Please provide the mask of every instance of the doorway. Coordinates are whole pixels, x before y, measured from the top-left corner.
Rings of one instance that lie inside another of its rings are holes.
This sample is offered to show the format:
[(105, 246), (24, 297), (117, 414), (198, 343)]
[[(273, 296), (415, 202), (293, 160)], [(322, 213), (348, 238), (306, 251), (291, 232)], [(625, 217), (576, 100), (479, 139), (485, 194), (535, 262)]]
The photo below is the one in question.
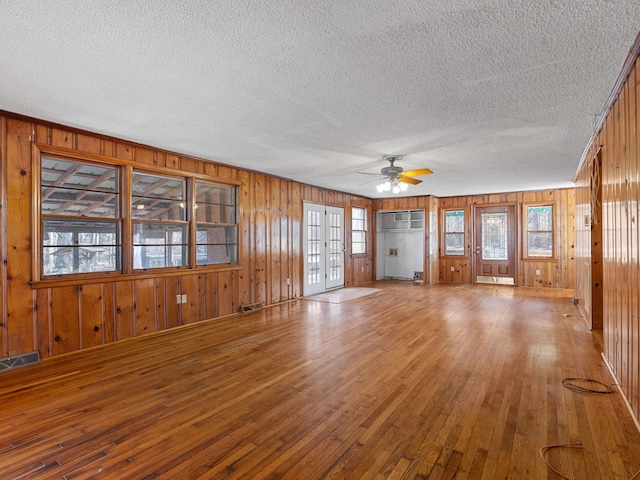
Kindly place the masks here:
[(303, 295), (307, 296), (344, 286), (344, 209), (342, 208), (309, 203), (304, 202), (304, 210), (303, 251), (304, 254), (304, 286)]
[(515, 253), (515, 205), (500, 205), (498, 206), (477, 206), (474, 210), (474, 251), (475, 259), (474, 263), (476, 283), (485, 283), (511, 285), (515, 285), (516, 270)]
[(377, 256), (376, 279), (396, 279), (413, 280), (423, 284), (425, 265), (425, 239), (424, 210), (409, 210), (405, 211), (377, 212)]

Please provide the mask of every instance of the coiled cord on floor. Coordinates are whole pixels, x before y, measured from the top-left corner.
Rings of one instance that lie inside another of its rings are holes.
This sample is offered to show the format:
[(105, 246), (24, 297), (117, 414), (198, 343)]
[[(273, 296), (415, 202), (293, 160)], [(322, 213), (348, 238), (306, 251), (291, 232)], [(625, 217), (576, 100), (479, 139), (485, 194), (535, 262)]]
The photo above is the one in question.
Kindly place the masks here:
[[(572, 478), (567, 476), (563, 474), (549, 463), (546, 459), (545, 455), (547, 451), (557, 448), (576, 448), (583, 449), (582, 442), (574, 443), (559, 444), (551, 445), (543, 447), (538, 451), (543, 461), (548, 468), (561, 478), (567, 480), (572, 480)], [(640, 476), (640, 470), (639, 470), (628, 480), (637, 480)]]
[[(597, 380), (584, 378), (570, 377), (562, 378), (562, 385), (566, 388), (578, 393), (595, 394), (608, 394), (617, 392), (611, 387), (616, 384), (607, 385)], [(542, 460), (548, 468), (561, 478), (567, 480), (573, 479), (563, 474), (549, 463), (546, 459), (545, 455), (548, 450), (559, 448), (576, 448), (583, 449), (582, 442), (574, 443), (558, 444), (542, 447), (539, 451)], [(640, 470), (639, 470), (628, 480), (635, 480), (640, 478)], [(581, 382), (587, 385), (587, 386), (577, 384), (576, 382)], [(599, 388), (592, 388), (595, 384)]]
[[(614, 393), (617, 391), (613, 389), (612, 390), (611, 385), (607, 385), (599, 381), (591, 379), (574, 377), (567, 377), (562, 379), (562, 385), (566, 388), (579, 393), (592, 394), (607, 394)], [(573, 382), (581, 382), (587, 386), (578, 384)], [(594, 386), (598, 386), (598, 388), (591, 388)]]

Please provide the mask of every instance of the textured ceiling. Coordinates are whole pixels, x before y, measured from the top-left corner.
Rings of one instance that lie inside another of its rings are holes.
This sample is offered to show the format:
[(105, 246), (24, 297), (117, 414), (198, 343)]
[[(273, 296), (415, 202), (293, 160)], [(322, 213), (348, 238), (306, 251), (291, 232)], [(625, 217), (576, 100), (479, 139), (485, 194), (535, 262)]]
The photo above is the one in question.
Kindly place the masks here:
[(608, 0), (346, 0), (255, 0), (114, 0), (102, 2), (75, 0), (2, 0), (0, 20), (0, 109), (40, 118), (190, 155), (265, 172), (320, 186), (377, 198), (376, 178), (356, 172), (379, 172), (384, 154), (406, 155), (398, 164), (406, 169), (427, 167), (435, 171), (402, 195), (456, 195), (569, 186), (578, 162), (639, 28), (640, 2)]

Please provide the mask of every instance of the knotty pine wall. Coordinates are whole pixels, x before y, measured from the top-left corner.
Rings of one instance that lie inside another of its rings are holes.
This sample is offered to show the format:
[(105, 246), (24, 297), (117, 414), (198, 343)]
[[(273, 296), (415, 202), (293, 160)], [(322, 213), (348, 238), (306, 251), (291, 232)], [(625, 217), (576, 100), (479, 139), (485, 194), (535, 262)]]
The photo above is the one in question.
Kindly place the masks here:
[[(369, 252), (374, 252), (372, 200), (290, 181), (98, 135), (4, 112), (0, 114), (0, 175), (1, 213), (0, 254), (3, 260), (0, 266), (0, 333), (1, 357), (39, 350), (42, 358), (57, 355), (239, 312), (241, 305), (261, 302), (266, 306), (300, 297), (303, 291), (301, 229), (303, 200), (345, 208), (346, 233), (345, 286), (356, 286), (373, 280), (373, 254), (351, 258), (351, 205), (366, 208), (369, 221)], [(33, 200), (32, 156), (36, 154), (35, 143), (79, 154), (100, 155), (102, 160), (115, 159), (132, 161), (151, 170), (158, 167), (180, 172), (197, 173), (237, 183), (239, 190), (239, 265), (224, 267), (137, 275), (105, 280), (43, 282), (32, 284), (32, 218), (39, 211)], [(187, 294), (188, 303), (179, 305), (175, 302), (176, 294)]]
[(602, 330), (603, 326), (603, 318), (602, 241), (602, 214), (600, 181), (601, 163), (600, 150), (599, 146), (592, 146), (587, 154), (588, 161), (574, 178), (576, 194), (575, 219), (575, 244), (576, 292), (575, 296), (578, 300), (578, 308), (590, 329)]
[[(575, 193), (573, 188), (563, 189), (449, 197), (403, 197), (374, 200), (374, 211), (391, 211), (425, 209), (425, 225), (429, 225), (430, 214), (434, 215), (435, 227), (430, 235), (428, 229), (425, 230), (426, 270), (429, 274), (424, 283), (431, 285), (441, 282), (460, 284), (473, 284), (471, 247), (472, 243), (471, 226), (472, 206), (510, 203), (516, 205), (517, 228), (516, 235), (518, 261), (516, 282), (517, 286), (569, 289), (574, 289), (574, 237), (573, 233)], [(554, 205), (555, 246), (556, 258), (548, 260), (530, 260), (522, 258), (522, 231), (521, 220), (523, 203), (546, 202)], [(466, 255), (459, 257), (441, 255), (440, 247), (442, 243), (441, 234), (443, 222), (442, 211), (451, 208), (465, 209), (466, 214)], [(540, 276), (535, 275), (536, 270), (540, 270)]]
[[(439, 201), (440, 205), (439, 223), (443, 224), (442, 210), (454, 208), (465, 210), (466, 222), (466, 255), (461, 257), (441, 256), (439, 260), (441, 282), (460, 284), (473, 283), (472, 274), (473, 270), (471, 250), (473, 242), (472, 233), (473, 206), (501, 204), (516, 204), (516, 241), (517, 267), (516, 286), (568, 289), (574, 289), (574, 239), (573, 232), (574, 188), (539, 191), (530, 191), (468, 196), (441, 197)], [(523, 204), (535, 202), (548, 202), (554, 205), (555, 259), (523, 260), (522, 229)], [(540, 276), (535, 275), (536, 270), (540, 270)]]
[[(604, 348), (603, 354), (625, 397), (640, 429), (640, 293), (640, 125), (640, 34), (627, 59), (604, 112), (602, 119), (587, 149), (576, 175), (580, 186), (580, 199), (590, 195), (585, 179), (589, 176), (590, 161), (599, 147), (601, 162), (600, 181), (602, 193), (602, 321)], [(592, 243), (589, 229), (580, 229), (577, 233), (581, 249)], [(581, 300), (585, 295), (584, 288), (576, 292)], [(599, 267), (591, 263), (592, 272)]]

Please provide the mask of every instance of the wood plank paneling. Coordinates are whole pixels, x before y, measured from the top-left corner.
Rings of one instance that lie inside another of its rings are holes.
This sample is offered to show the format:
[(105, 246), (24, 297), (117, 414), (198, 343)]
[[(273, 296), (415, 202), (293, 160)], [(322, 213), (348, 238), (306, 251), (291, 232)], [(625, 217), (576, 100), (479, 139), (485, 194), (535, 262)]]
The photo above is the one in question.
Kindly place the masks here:
[(6, 355), (14, 355), (35, 350), (34, 340), (37, 336), (33, 320), (35, 293), (30, 287), (32, 266), (31, 257), (32, 201), (33, 197), (31, 167), (31, 144), (34, 128), (33, 124), (18, 120), (9, 119), (7, 123), (6, 148), (7, 167), (6, 172), (6, 225), (12, 226), (1, 233), (6, 237), (7, 252), (6, 267), (6, 299), (7, 324), (6, 333), (8, 342)]
[[(180, 304), (181, 325), (183, 325), (196, 322), (198, 317), (198, 300), (197, 279), (197, 275), (185, 275), (180, 277), (180, 285), (181, 295), (186, 295), (186, 303)], [(167, 301), (171, 301), (170, 297)]]
[(121, 340), (131, 338), (136, 336), (136, 324), (133, 320), (134, 318), (135, 306), (134, 283), (130, 281), (117, 282), (115, 286), (116, 298), (116, 326), (115, 331), (116, 335), (115, 340)]
[(71, 352), (83, 348), (81, 334), (79, 327), (81, 322), (79, 307), (79, 298), (78, 294), (81, 290), (81, 286), (70, 286), (53, 289), (51, 293), (51, 315), (52, 321), (53, 355)]
[[(576, 176), (578, 201), (576, 229), (577, 263), (576, 270), (577, 296), (584, 301), (589, 294), (589, 289), (584, 280), (585, 270), (590, 268), (593, 276), (592, 290), (593, 312), (582, 309), (583, 316), (597, 328), (600, 315), (602, 320), (604, 355), (610, 369), (616, 378), (638, 425), (640, 417), (640, 291), (639, 227), (640, 211), (640, 133), (639, 128), (640, 98), (640, 62), (637, 55), (640, 50), (640, 37), (625, 64), (626, 69), (622, 72), (606, 112), (584, 155)], [(597, 190), (593, 186), (594, 158), (598, 161), (602, 211), (592, 211), (590, 195)], [(585, 217), (601, 213), (601, 225), (596, 228), (583, 227)], [(598, 302), (601, 293), (602, 310), (598, 312)], [(601, 250), (597, 239), (602, 236)], [(602, 278), (600, 287), (598, 277), (601, 273)]]
[[(27, 121), (22, 117), (2, 113), (0, 120), (2, 126), (0, 152), (2, 160), (1, 180), (3, 207), (0, 211), (4, 227), (0, 235), (0, 252), (6, 260), (2, 265), (2, 319), (0, 327), (0, 341), (4, 355), (23, 353), (38, 349), (43, 357), (108, 343), (239, 312), (241, 305), (260, 302), (269, 305), (300, 297), (302, 293), (302, 205), (305, 200), (324, 202), (347, 209), (352, 205), (364, 205), (372, 219), (371, 200), (356, 196), (323, 189), (153, 148), (37, 120)], [(81, 279), (61, 282), (32, 284), (33, 213), (39, 210), (33, 202), (32, 151), (36, 140), (39, 144), (56, 146), (72, 157), (75, 153), (99, 155), (104, 162), (131, 161), (150, 172), (157, 167), (173, 169), (176, 175), (196, 173), (238, 182), (239, 218), (239, 270), (194, 268), (179, 274), (165, 272), (152, 279), (147, 273), (110, 277), (108, 281), (83, 283)], [(350, 272), (347, 285), (359, 285), (373, 280), (373, 254), (369, 253), (366, 257), (355, 259), (345, 255), (345, 271)], [(186, 295), (186, 303), (177, 304), (175, 295)], [(73, 306), (73, 313), (68, 315), (62, 310), (65, 305)]]
[[(105, 332), (105, 306), (102, 293), (103, 288), (103, 284), (88, 284), (82, 286), (81, 291), (80, 318), (82, 318), (81, 325), (82, 342), (83, 348), (88, 348), (106, 343)], [(43, 291), (50, 291), (50, 289), (43, 289)]]
[[(8, 338), (7, 294), (7, 238), (4, 233), (0, 233), (0, 355), (4, 356), (8, 356)], [(6, 173), (8, 168), (6, 155), (7, 135), (7, 119), (0, 116), (0, 232), (7, 232), (7, 178)], [(38, 344), (42, 336), (39, 331)], [(38, 311), (36, 315), (42, 315), (42, 312)]]
[(155, 279), (142, 279), (134, 281), (134, 295), (135, 301), (134, 305), (135, 315), (135, 329), (136, 335), (141, 335), (154, 332), (159, 330), (157, 319), (156, 299), (157, 291)]
[[(440, 256), (440, 281), (465, 284), (473, 282), (473, 263), (471, 219), (472, 209), (475, 205), (516, 204), (516, 224), (517, 275), (516, 280), (518, 286), (550, 288), (573, 289), (575, 280), (573, 218), (575, 195), (574, 189), (558, 189), (554, 190), (500, 193), (496, 194), (439, 198), (440, 206), (439, 220), (442, 225), (442, 210), (453, 208), (465, 209), (467, 221), (466, 230), (466, 255), (460, 258)], [(548, 260), (537, 260), (524, 258), (522, 245), (524, 234), (522, 214), (525, 203), (548, 202), (554, 206), (554, 224), (555, 258)], [(540, 275), (535, 274), (539, 271)]]

